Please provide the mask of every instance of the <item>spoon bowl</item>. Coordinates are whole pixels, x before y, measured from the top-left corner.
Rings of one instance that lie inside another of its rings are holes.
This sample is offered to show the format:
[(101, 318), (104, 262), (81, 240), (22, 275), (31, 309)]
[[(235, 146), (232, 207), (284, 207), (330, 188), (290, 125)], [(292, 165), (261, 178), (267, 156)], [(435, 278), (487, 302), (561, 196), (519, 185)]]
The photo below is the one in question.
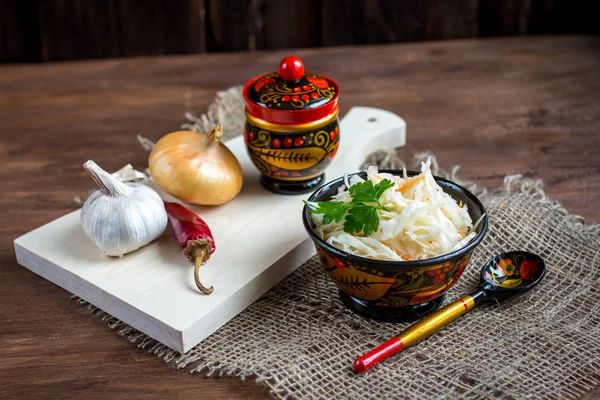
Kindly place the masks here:
[(523, 251), (513, 251), (499, 254), (488, 260), (482, 269), (480, 279), (480, 290), (484, 292), (484, 297), (480, 300), (503, 300), (508, 297), (530, 290), (534, 287), (542, 280), (546, 273), (546, 268), (544, 260), (536, 254)]

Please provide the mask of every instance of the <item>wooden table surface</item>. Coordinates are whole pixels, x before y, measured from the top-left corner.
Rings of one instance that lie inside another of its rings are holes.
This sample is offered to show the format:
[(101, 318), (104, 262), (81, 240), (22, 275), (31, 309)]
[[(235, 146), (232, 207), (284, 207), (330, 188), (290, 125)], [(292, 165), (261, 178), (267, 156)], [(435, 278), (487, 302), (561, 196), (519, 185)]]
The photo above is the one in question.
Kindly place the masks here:
[[(355, 104), (384, 108), (402, 116), (408, 123), (408, 145), (398, 152), (402, 156), (430, 149), (444, 167), (462, 164), (461, 175), (489, 187), (498, 187), (506, 173), (544, 179), (547, 194), (590, 222), (600, 222), (599, 202), (600, 192), (600, 37), (530, 37), (518, 38), (289, 51), (130, 59), (36, 65), (0, 66), (0, 182), (3, 192), (0, 202), (0, 398), (62, 398), (158, 398), (264, 398), (268, 393), (261, 385), (230, 379), (213, 380), (169, 368), (158, 358), (134, 347), (69, 298), (70, 294), (16, 264), (12, 239), (77, 208), (72, 199), (93, 186), (80, 165), (91, 158), (110, 171), (129, 163), (142, 169), (147, 158), (135, 140), (136, 133), (155, 139), (180, 127), (186, 112), (204, 113), (218, 91), (277, 68), (279, 60), (290, 52), (302, 57), (308, 69), (336, 78), (342, 89), (340, 104), (342, 113)], [(600, 395), (598, 388), (587, 397)]]

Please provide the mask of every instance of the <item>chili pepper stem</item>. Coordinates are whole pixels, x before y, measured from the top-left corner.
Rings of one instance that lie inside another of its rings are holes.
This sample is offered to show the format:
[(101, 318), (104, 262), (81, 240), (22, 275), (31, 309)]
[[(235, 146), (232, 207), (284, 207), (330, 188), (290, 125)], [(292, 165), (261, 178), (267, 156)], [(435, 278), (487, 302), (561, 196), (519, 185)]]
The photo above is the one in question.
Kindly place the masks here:
[(180, 204), (164, 201), (165, 207), (170, 222), (172, 226), (174, 235), (183, 253), (194, 266), (194, 279), (197, 287), (202, 294), (209, 295), (214, 291), (214, 287), (206, 288), (202, 283), (199, 276), (199, 270), (201, 265), (208, 261), (211, 255), (215, 250), (215, 243), (211, 232), (206, 222)]
[(206, 288), (201, 282), (199, 275), (199, 271), (200, 267), (204, 262), (206, 254), (206, 250), (199, 250), (195, 253), (194, 266), (194, 278), (197, 288), (204, 294), (209, 295), (214, 291), (214, 287)]

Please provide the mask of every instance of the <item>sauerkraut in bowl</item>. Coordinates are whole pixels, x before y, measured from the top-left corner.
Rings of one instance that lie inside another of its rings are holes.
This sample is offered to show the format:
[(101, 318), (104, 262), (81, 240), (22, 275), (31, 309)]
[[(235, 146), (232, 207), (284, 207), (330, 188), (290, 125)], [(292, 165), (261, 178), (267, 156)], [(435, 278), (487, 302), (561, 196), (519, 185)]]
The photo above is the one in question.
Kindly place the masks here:
[[(474, 195), (449, 181), (434, 177), (431, 171), (431, 164), (428, 160), (422, 163), (420, 173), (409, 173), (405, 169), (396, 174), (378, 171), (376, 167), (369, 167), (365, 174), (345, 175), (343, 182), (326, 201), (330, 204), (323, 204), (317, 191), (306, 204), (309, 209), (313, 233), (323, 241), (337, 249), (350, 254), (375, 260), (398, 262), (407, 262), (430, 259), (450, 254), (465, 247), (483, 232), (478, 227), (485, 222), (485, 213), (481, 204)], [(469, 203), (479, 209), (475, 215), (469, 208)]]

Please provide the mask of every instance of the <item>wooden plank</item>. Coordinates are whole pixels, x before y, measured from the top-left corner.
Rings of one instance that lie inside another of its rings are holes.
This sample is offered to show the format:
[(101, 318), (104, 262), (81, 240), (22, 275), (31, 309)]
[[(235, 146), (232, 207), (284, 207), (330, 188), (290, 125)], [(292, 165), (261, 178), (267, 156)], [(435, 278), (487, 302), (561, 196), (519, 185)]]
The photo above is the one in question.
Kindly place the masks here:
[(480, 36), (491, 36), (525, 34), (528, 32), (532, 4), (532, 0), (489, 0), (480, 3), (480, 13), (479, 18), (480, 32)]
[[(355, 0), (343, 2), (340, 13), (333, 20), (329, 19), (331, 15), (336, 13), (337, 1), (325, 0), (324, 5), (322, 27), (323, 45), (340, 44), (361, 44), (386, 43), (421, 40), (425, 39), (426, 16), (431, 0), (421, 1), (414, 0), (398, 2), (393, 0)], [(343, 35), (335, 33), (339, 28), (344, 34)], [(328, 37), (337, 38), (332, 43)], [(335, 20), (335, 25), (329, 22)]]
[(191, 53), (206, 51), (204, 0), (199, 0), (151, 0), (142, 2), (111, 0), (51, 0), (38, 2), (38, 15), (42, 46), (42, 60), (49, 61), (129, 56)]
[(104, 1), (102, 7), (93, 7), (93, 0), (75, 1), (65, 0), (38, 1), (38, 16), (40, 27), (42, 57), (43, 61), (68, 60), (86, 58), (96, 58), (122, 56), (123, 52), (119, 45), (120, 41), (118, 29), (117, 2), (110, 0)]
[[(302, 201), (309, 195), (283, 196), (266, 191), (259, 183), (259, 173), (249, 158), (243, 137), (239, 136), (225, 143), (239, 160), (244, 172), (244, 188), (235, 199), (220, 207), (189, 207), (205, 219), (214, 235), (218, 250), (211, 256), (210, 263), (202, 269), (202, 281), (217, 288), (210, 296), (200, 295), (195, 288), (189, 263), (168, 231), (159, 240), (122, 258), (101, 257), (100, 252), (81, 230), (79, 209), (15, 240), (15, 249), (19, 263), (39, 275), (83, 298), (105, 311), (177, 351), (186, 352), (238, 314), (316, 253), (314, 247), (306, 235), (301, 219)], [(358, 170), (363, 159), (370, 151), (399, 147), (405, 144), (406, 124), (402, 119), (386, 111), (370, 108), (354, 107), (342, 121), (340, 128), (342, 138), (338, 154), (326, 171), (330, 180)], [(159, 191), (166, 200), (176, 200)]]
[(318, 46), (320, 42), (319, 27), (319, 12), (317, 0), (290, 0), (286, 1), (268, 0), (247, 1), (243, 0), (225, 2), (216, 0), (210, 0), (207, 9), (209, 17), (208, 29), (209, 51), (225, 51), (267, 49), (309, 47)]
[[(117, 1), (116, 15), (109, 16), (109, 18), (115, 18), (119, 29), (119, 43), (114, 43), (121, 52), (121, 56), (155, 55), (200, 53), (206, 51), (205, 19), (204, 0), (147, 0), (142, 2), (132, 1)], [(99, 10), (103, 8), (103, 3), (94, 3), (94, 9)]]
[(480, 2), (476, 0), (470, 0), (450, 1), (438, 0), (432, 2), (428, 8), (425, 25), (425, 40), (455, 39), (470, 38), (478, 37), (479, 27), (478, 15)]
[(272, 49), (312, 47), (320, 46), (320, 16), (319, 3), (315, 0), (290, 0), (286, 1), (272, 0), (264, 0), (262, 22), (263, 26), (262, 39), (258, 42), (263, 44), (257, 48)]
[(257, 3), (243, 0), (224, 1), (214, 0), (210, 0), (207, 4), (207, 9), (208, 21), (207, 26), (208, 50), (212, 52), (249, 50), (254, 39), (250, 37), (250, 29), (254, 22), (251, 18), (256, 11)]
[(336, 46), (353, 44), (357, 44), (355, 38), (353, 16), (353, 4), (352, 0), (321, 0), (321, 10), (320, 33), (322, 46)]
[(552, 33), (556, 34), (567, 33), (575, 33), (600, 34), (600, 25), (597, 17), (600, 13), (600, 3), (596, 1), (543, 0), (531, 0), (532, 2), (530, 17), (530, 23), (528, 29), (528, 33), (533, 34), (545, 34)]
[(40, 50), (39, 31), (37, 17), (37, 6), (35, 0), (5, 0), (0, 3), (0, 63), (13, 62), (35, 62), (40, 61)]
[[(207, 32), (206, 13), (206, 4), (205, 0), (189, 0), (189, 12), (187, 12), (187, 18), (189, 22), (187, 36), (189, 38), (189, 42), (182, 41), (182, 45), (186, 46), (184, 51), (180, 53), (203, 53), (207, 52), (207, 40), (206, 36)], [(180, 24), (184, 19), (185, 15), (173, 21), (174, 26)], [(178, 40), (170, 35), (170, 32), (166, 32), (169, 36), (167, 40), (169, 44), (174, 40)], [(179, 51), (173, 50), (172, 53), (179, 53)]]
[(326, 46), (348, 44), (379, 43), (388, 43), (410, 41), (476, 37), (478, 33), (478, 1), (474, 0), (449, 1), (437, 0), (413, 0), (400, 2), (392, 0), (345, 0), (340, 2), (332, 0), (323, 0), (321, 26), (322, 44)]

